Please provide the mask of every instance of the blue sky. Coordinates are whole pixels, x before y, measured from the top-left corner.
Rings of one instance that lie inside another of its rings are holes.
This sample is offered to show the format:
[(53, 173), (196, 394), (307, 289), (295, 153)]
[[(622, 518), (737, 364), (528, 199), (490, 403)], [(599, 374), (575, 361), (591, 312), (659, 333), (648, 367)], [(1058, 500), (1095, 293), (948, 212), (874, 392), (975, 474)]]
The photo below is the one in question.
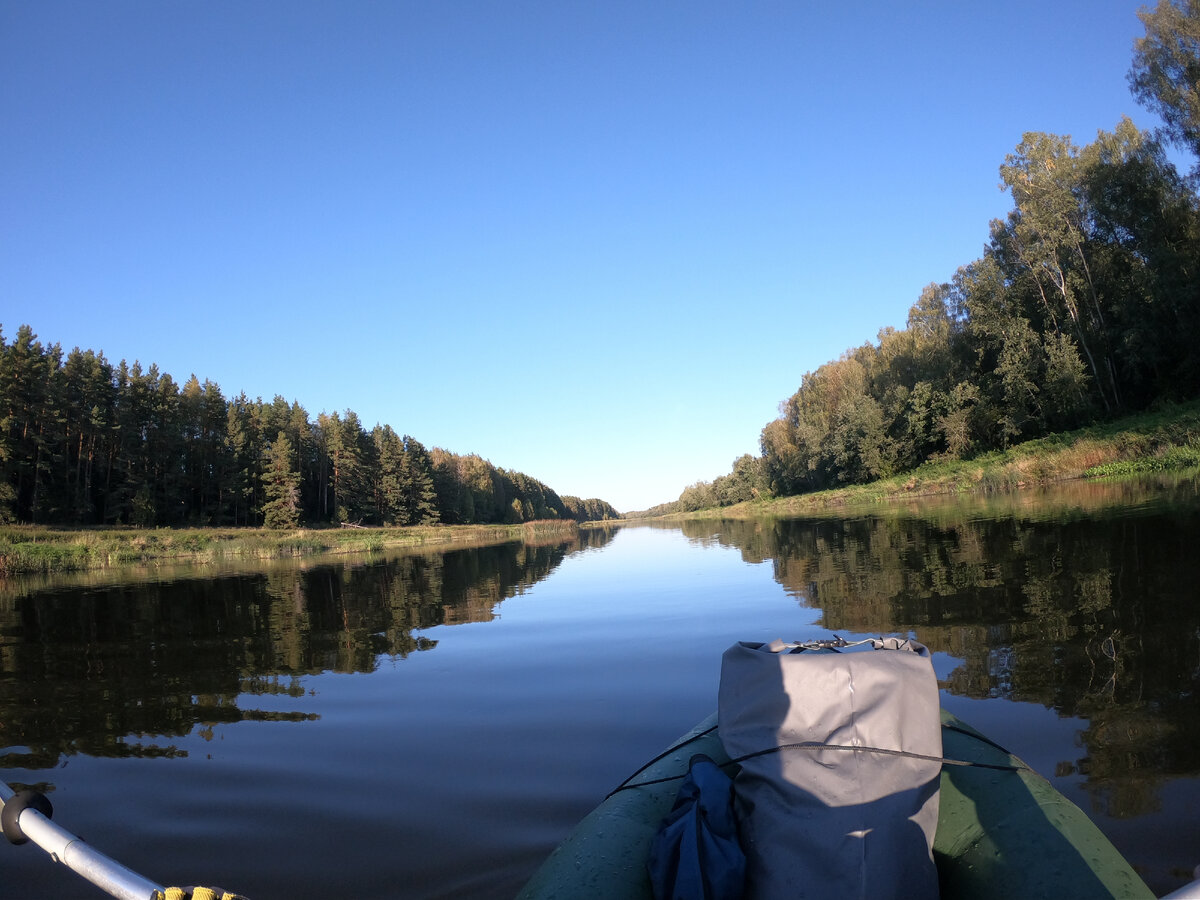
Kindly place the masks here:
[(724, 475), (737, 455), (758, 452), (758, 435), (807, 372), (903, 321), (921, 289), (981, 255), (990, 220), (1010, 210), (997, 170), (1027, 130), (1070, 134), (1083, 145), (1127, 115), (1144, 128), (1158, 124), (1131, 99), (1125, 79), (1140, 26), (1137, 0), (1010, 0), (1006, 2), (500, 2), (310, 2), (0, 1), (0, 321), (8, 338), (25, 322), (45, 341), (158, 365), (182, 383), (192, 373), (219, 383), (224, 393), (298, 400), (311, 414), (352, 408), (363, 420), (536, 477), (563, 494), (600, 497), (627, 511), (674, 499), (687, 484)]

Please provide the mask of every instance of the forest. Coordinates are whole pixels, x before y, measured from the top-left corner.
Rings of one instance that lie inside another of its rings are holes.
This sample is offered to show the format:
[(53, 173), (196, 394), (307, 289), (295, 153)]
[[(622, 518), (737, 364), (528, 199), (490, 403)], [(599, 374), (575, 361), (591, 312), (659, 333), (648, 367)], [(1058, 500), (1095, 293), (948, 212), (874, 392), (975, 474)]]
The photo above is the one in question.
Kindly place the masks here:
[(1164, 126), (1148, 134), (1126, 117), (1082, 147), (1068, 136), (1029, 131), (999, 167), (1000, 187), (1010, 193), (1014, 206), (1004, 219), (992, 221), (982, 257), (961, 266), (948, 282), (928, 284), (912, 306), (904, 329), (885, 328), (871, 341), (803, 375), (800, 387), (761, 433), (759, 458), (747, 454), (734, 462), (730, 474), (688, 487), (675, 502), (656, 507), (651, 514), (727, 505), (761, 496), (793, 495), (895, 475), (931, 460), (960, 458), (1200, 395), (1200, 204), (1196, 194), (1200, 167), (1182, 176), (1165, 153), (1170, 144), (1200, 159), (1200, 1), (1164, 0), (1139, 14), (1147, 33), (1136, 41), (1128, 79), (1134, 99), (1159, 116)]
[(57, 525), (210, 526), (264, 526), (275, 529), (336, 523), (397, 526), (438, 524), (513, 523), (548, 519), (597, 520), (621, 518), (605, 500), (561, 496), (533, 477), (496, 467), (478, 455), (459, 455), (436, 447), (432, 449), (384, 424), (367, 431), (353, 410), (319, 414), (313, 422), (303, 407), (278, 395), (269, 403), (240, 394), (227, 399), (217, 384), (191, 376), (182, 386), (155, 366), (109, 362), (102, 353), (42, 344), (28, 325), (21, 325), (11, 342), (0, 334), (0, 521)]

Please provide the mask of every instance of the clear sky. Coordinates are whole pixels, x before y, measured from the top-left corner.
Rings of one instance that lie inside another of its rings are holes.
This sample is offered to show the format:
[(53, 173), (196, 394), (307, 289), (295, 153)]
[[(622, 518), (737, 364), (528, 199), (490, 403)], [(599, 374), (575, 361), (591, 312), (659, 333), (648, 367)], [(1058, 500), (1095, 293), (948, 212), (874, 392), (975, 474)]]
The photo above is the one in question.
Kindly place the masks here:
[(367, 428), (383, 422), (422, 441), (534, 476), (560, 493), (603, 498), (625, 512), (676, 498), (686, 485), (726, 474), (737, 455), (758, 452), (758, 435), (808, 371), (904, 321), (921, 288), (981, 256), (989, 221), (1011, 209), (997, 170), (1027, 130), (1069, 134), (1083, 145), (1127, 115), (1144, 128), (1158, 123), (1132, 101), (1125, 79), (1140, 26), (1137, 0), (859, 0), (855, 2), (585, 0), (356, 0), (0, 1), (0, 319), (9, 340), (24, 322), (45, 341), (153, 364), (182, 382), (191, 374), (217, 382), (225, 394), (297, 399), (311, 415), (353, 408)]

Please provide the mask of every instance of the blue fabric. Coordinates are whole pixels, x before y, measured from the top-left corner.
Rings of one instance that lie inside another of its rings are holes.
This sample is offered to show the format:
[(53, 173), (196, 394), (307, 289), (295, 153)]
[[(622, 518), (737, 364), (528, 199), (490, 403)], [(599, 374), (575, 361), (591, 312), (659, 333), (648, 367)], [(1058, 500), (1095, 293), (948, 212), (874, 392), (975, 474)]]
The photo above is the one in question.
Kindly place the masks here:
[(665, 818), (653, 841), (647, 865), (656, 900), (737, 900), (743, 896), (746, 861), (738, 839), (732, 801), (732, 780), (706, 755), (698, 754), (691, 759), (688, 773), (679, 791), (673, 808)]

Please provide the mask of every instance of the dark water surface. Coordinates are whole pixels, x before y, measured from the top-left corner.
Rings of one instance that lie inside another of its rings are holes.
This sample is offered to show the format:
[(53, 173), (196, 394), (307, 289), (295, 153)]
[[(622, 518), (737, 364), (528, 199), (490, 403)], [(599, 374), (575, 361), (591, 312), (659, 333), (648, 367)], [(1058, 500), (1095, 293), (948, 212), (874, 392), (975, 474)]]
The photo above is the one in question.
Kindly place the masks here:
[[(715, 707), (721, 652), (736, 641), (910, 632), (933, 649), (945, 706), (1025, 759), (1089, 814), (1160, 894), (1185, 881), (1200, 857), (1200, 510), (1195, 478), (1155, 483), (1082, 484), (982, 502), (941, 502), (816, 518), (709, 522), (584, 532), (579, 542), (544, 546), (514, 545), (415, 556), (293, 565), (224, 574), (0, 583), (0, 767), (8, 783), (40, 786), (54, 802), (57, 820), (131, 867), (166, 883), (216, 883), (254, 897), (509, 897), (558, 841), (616, 783)], [(0, 846), (0, 898), (94, 897), (98, 894), (33, 847)]]

